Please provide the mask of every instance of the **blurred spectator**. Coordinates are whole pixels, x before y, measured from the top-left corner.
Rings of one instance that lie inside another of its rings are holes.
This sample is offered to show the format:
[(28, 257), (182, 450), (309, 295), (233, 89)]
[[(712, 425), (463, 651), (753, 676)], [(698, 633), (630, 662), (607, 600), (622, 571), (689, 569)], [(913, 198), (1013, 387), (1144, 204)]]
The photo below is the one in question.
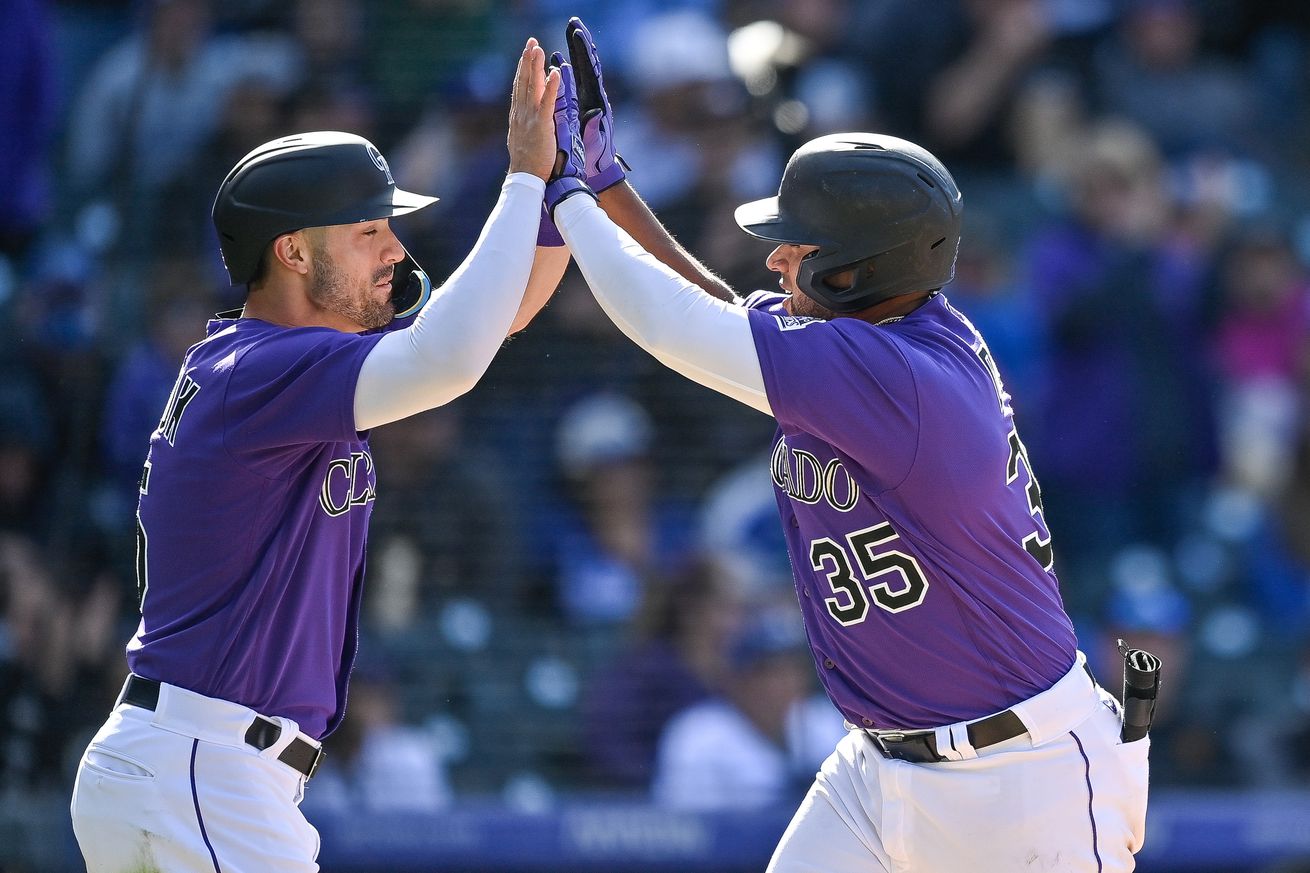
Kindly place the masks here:
[(678, 560), (687, 532), (659, 498), (650, 457), (654, 432), (649, 413), (632, 399), (618, 393), (602, 392), (578, 400), (565, 413), (556, 430), (557, 462), (565, 483), (566, 503), (555, 518), (556, 584), (560, 607), (566, 617), (578, 625), (600, 627), (621, 625), (632, 619), (648, 588)]
[(1014, 262), (1013, 246), (1005, 240), (1000, 219), (981, 210), (970, 210), (965, 216), (955, 279), (947, 289), (951, 303), (971, 320), (982, 335), (1011, 395), (1020, 399), (1016, 414), (1024, 421), (1034, 418), (1038, 410), (1025, 406), (1041, 396), (1041, 368), (1045, 339), (1031, 288), (1024, 283)]
[(49, 401), (36, 377), (23, 367), (11, 366), (0, 371), (0, 533), (12, 532), (40, 538), (49, 534), (53, 526), (53, 496), (49, 478), (53, 457), (55, 435)]
[(686, 810), (756, 809), (797, 804), (811, 784), (818, 769), (844, 734), (843, 718), (822, 695), (815, 693), (815, 680), (799, 619), (782, 611), (764, 611), (745, 624), (729, 644), (729, 669), (719, 697), (696, 704), (671, 718), (660, 738), (652, 790), (653, 801), (664, 807)]
[[(501, 53), (512, 47), (498, 41), (498, 27), (507, 16), (499, 4), (484, 0), (372, 0), (366, 5), (367, 14), (363, 53), (365, 68), (383, 129), (379, 131), (383, 141), (389, 142), (401, 135), (426, 104), (433, 91), (459, 75), (488, 50)], [(523, 37), (516, 31), (511, 38), (519, 41)], [(564, 18), (555, 26), (562, 27)]]
[(850, 37), (857, 4), (844, 0), (761, 0), (736, 4), (732, 15), (744, 24), (731, 32), (728, 45), (732, 71), (743, 81), (752, 98), (770, 115), (773, 127), (785, 137), (788, 150), (814, 137), (838, 131), (875, 129), (876, 108), (863, 73), (863, 52)]
[(738, 584), (706, 560), (695, 560), (669, 582), (649, 586), (641, 611), (634, 620), (632, 639), (615, 658), (592, 675), (584, 694), (581, 712), (584, 755), (590, 780), (603, 787), (646, 789), (652, 777), (658, 738), (672, 715), (710, 696), (725, 680), (727, 642), (738, 632), (744, 606)]
[(1265, 499), (1274, 498), (1287, 485), (1298, 424), (1302, 417), (1301, 385), (1310, 365), (1310, 283), (1297, 261), (1289, 239), (1271, 227), (1252, 226), (1241, 234), (1224, 259), (1220, 269), (1220, 311), (1215, 340), (1214, 361), (1220, 388), (1217, 417), (1222, 473), (1226, 482)]
[(0, 154), (5, 156), (0, 167), (0, 257), (21, 258), (48, 216), (53, 200), (49, 162), (49, 148), (54, 140), (56, 115), (55, 68), (44, 0), (16, 0), (4, 6), (5, 25), (0, 31), (0, 54), (5, 60), (0, 67)]
[(1005, 132), (1014, 101), (1029, 77), (1044, 64), (1053, 63), (1056, 46), (1075, 59), (1068, 66), (1081, 87), (1083, 73), (1077, 48), (1109, 22), (1113, 4), (1096, 0), (1080, 3), (1055, 3), (1044, 0), (957, 0), (928, 4), (905, 0), (893, 0), (866, 13), (867, 55), (885, 131), (922, 143), (963, 175), (975, 169), (1002, 170), (1013, 157)]
[(73, 589), (57, 584), (56, 569), (30, 539), (0, 532), (0, 793), (64, 790), (71, 778), (73, 762), (95, 726), (90, 716), (113, 698), (112, 682), (122, 678), (121, 656), (114, 645), (121, 589), (116, 578), (72, 562), (64, 569), (89, 575)]
[(214, 314), (204, 276), (198, 269), (193, 258), (162, 259), (152, 270), (147, 296), (147, 329), (127, 351), (107, 384), (101, 439), (106, 473), (110, 482), (115, 512), (135, 512), (137, 488), (150, 439), (178, 376), (178, 364), (188, 347), (204, 338), (206, 321)]
[(789, 601), (795, 596), (790, 561), (778, 522), (778, 503), (771, 480), (768, 451), (749, 456), (716, 479), (706, 493), (699, 517), (698, 532), (700, 547), (717, 572), (726, 576), (750, 599), (763, 601)]
[(373, 812), (421, 811), (430, 812), (451, 806), (452, 798), (443, 763), (433, 740), (424, 730), (403, 723), (399, 709), (398, 689), (388, 669), (378, 663), (357, 666), (352, 676), (347, 716), (323, 747), (328, 754), (314, 778), (313, 789), (308, 795), (314, 807)]
[(1085, 562), (1105, 559), (1105, 549), (1136, 539), (1168, 545), (1177, 535), (1185, 494), (1209, 473), (1211, 453), (1204, 289), (1208, 264), (1203, 254), (1171, 231), (1172, 209), (1165, 190), (1160, 155), (1141, 129), (1123, 123), (1101, 122), (1087, 133), (1068, 182), (1069, 211), (1034, 237), (1026, 266), (1050, 352), (1045, 362), (1046, 395), (1031, 410), (1039, 433), (1031, 450), (1039, 470), (1064, 582), (1066, 601), (1076, 613), (1089, 605), (1077, 599), (1098, 596), (1093, 582), (1101, 573)]
[(376, 532), (370, 543), (370, 573), (365, 620), (385, 633), (430, 626), (441, 605), (457, 597), (470, 597), (512, 612), (522, 608), (521, 586), (524, 551), (513, 493), (500, 474), (501, 462), (467, 436), (465, 404), (462, 400), (395, 422), (370, 436), (379, 481), (373, 519)]
[[(146, 0), (139, 5), (138, 29), (99, 59), (78, 96), (68, 126), (67, 191), (78, 207), (82, 236), (126, 258), (129, 265), (139, 266), (155, 247), (167, 246), (175, 222), (186, 228), (195, 228), (193, 199), (177, 202), (167, 195), (175, 185), (185, 190), (193, 175), (208, 179), (215, 170), (200, 163), (232, 90), (256, 77), (286, 91), (297, 79), (296, 59), (282, 40), (212, 33), (209, 0)], [(131, 335), (141, 323), (141, 300), (134, 292), (131, 272), (114, 290), (113, 306), (109, 309), (111, 335)]]
[(1217, 150), (1227, 153), (1245, 153), (1259, 142), (1259, 130), (1255, 125), (1259, 107), (1252, 81), (1240, 68), (1202, 50), (1203, 22), (1198, 0), (1129, 0), (1115, 39), (1105, 42), (1097, 59), (1100, 108), (1107, 114), (1125, 117), (1144, 128), (1171, 159), (1196, 150)]
[(430, 190), (438, 193), (440, 201), (415, 216), (404, 242), (432, 276), (445, 276), (454, 270), (471, 249), (481, 229), (466, 217), (479, 207), (488, 210), (495, 204), (506, 166), (502, 145), (505, 134), (505, 97), (513, 72), (509, 55), (484, 55), (470, 61), (465, 68), (448, 70), (448, 79), (434, 85), (433, 94), (405, 131), (391, 159), (398, 184), (414, 186), (410, 190)]
[(616, 58), (614, 65), (638, 97), (615, 111), (616, 140), (622, 154), (640, 174), (643, 198), (668, 219), (672, 231), (681, 238), (695, 239), (701, 233), (706, 207), (716, 200), (698, 195), (701, 188), (732, 181), (734, 159), (743, 146), (741, 121), (746, 108), (745, 92), (731, 71), (726, 30), (706, 13), (686, 9), (660, 13), (638, 23), (633, 36), (634, 53)]

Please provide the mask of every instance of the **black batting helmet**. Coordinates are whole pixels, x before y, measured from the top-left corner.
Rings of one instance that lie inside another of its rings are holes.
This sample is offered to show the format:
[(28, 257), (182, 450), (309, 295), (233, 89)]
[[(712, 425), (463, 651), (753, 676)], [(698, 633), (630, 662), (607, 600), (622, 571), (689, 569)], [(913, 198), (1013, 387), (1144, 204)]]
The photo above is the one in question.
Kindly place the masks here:
[[(223, 260), (233, 284), (248, 284), (256, 273), (266, 247), (280, 235), (305, 228), (355, 223), (402, 215), (426, 207), (438, 199), (397, 189), (388, 163), (375, 146), (363, 137), (339, 131), (318, 131), (282, 137), (257, 147), (236, 164), (219, 188), (212, 210)], [(407, 251), (405, 260), (396, 265), (392, 296), (398, 318), (414, 313), (431, 293), (431, 282)]]
[[(798, 269), (798, 285), (811, 297), (834, 312), (852, 313), (896, 295), (941, 287), (953, 279), (960, 236), (962, 196), (951, 175), (933, 155), (913, 143), (892, 136), (864, 133), (844, 133), (818, 137), (799, 148), (787, 163), (777, 196), (744, 204), (735, 211), (736, 221), (747, 233), (767, 241), (820, 246)], [(854, 270), (854, 282), (847, 287), (832, 286), (824, 280), (844, 270)]]

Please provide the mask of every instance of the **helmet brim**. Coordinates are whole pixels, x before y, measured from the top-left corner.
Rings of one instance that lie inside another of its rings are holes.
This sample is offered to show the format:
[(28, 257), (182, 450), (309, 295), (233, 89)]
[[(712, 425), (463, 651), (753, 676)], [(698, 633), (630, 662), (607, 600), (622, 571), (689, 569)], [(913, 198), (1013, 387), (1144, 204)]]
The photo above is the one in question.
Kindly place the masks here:
[(393, 189), (392, 203), (393, 211), (391, 215), (401, 215), (421, 209), (437, 202), (439, 198), (432, 196), (417, 194), (397, 188)]
[(735, 220), (741, 229), (752, 236), (764, 240), (796, 244), (818, 244), (818, 240), (812, 239), (814, 234), (780, 214), (779, 198), (775, 196), (745, 203), (737, 207), (734, 213)]

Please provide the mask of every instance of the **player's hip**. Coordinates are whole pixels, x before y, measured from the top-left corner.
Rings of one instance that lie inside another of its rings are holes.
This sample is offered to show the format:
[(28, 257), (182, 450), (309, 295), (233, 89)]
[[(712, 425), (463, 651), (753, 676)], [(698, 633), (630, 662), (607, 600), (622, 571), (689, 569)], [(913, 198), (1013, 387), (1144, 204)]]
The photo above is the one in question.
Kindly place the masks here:
[(165, 717), (157, 720), (154, 711), (124, 704), (117, 707), (90, 742), (79, 764), (71, 805), (73, 828), (90, 870), (140, 869), (249, 871), (262, 870), (301, 873), (317, 870), (318, 835), (297, 807), (303, 795), (304, 777), (279, 761), (262, 757), (260, 751), (229, 737), (194, 737), (177, 729), (186, 724)]
[[(1089, 679), (1079, 661), (1077, 667), (1051, 689), (1011, 708), (1018, 731), (995, 742), (979, 742), (987, 733), (970, 732), (967, 725), (943, 726), (914, 746), (918, 761), (889, 756), (886, 749), (899, 747), (863, 730), (852, 730), (819, 772), (815, 788), (876, 854), (883, 853), (892, 870), (1021, 869), (1038, 862), (1069, 870), (1128, 870), (1143, 838), (1147, 785), (1147, 740), (1126, 744), (1120, 741), (1120, 716), (1112, 698)], [(924, 747), (945, 752), (931, 760)]]

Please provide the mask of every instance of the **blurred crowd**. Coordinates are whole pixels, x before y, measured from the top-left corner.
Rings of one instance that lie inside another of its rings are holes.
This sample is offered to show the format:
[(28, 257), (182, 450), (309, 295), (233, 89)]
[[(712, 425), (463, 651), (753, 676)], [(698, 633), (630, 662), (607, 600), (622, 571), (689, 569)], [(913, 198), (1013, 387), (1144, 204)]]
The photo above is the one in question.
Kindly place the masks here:
[[(849, 129), (892, 133), (927, 145), (953, 170), (967, 204), (957, 278), (946, 294), (988, 337), (1042, 485), (1064, 598), (1103, 685), (1119, 686), (1118, 637), (1163, 656), (1167, 668), (1152, 760), (1156, 786), (1310, 786), (1310, 6), (1290, 0), (647, 0), (7, 0), (0, 36), (0, 677), (0, 805), (36, 795), (66, 796), (77, 756), (113, 701), (126, 670), (121, 648), (135, 626), (134, 503), (144, 452), (187, 346), (202, 336), (207, 315), (240, 304), (243, 289), (228, 287), (208, 215), (214, 192), (233, 163), (260, 142), (299, 130), (344, 129), (369, 137), (388, 157), (402, 188), (440, 195), (439, 205), (395, 224), (411, 252), (439, 282), (465, 257), (494, 201), (503, 174), (510, 65), (528, 34), (559, 50), (567, 16), (581, 15), (598, 38), (629, 178), (682, 242), (742, 292), (770, 285), (765, 245), (739, 232), (730, 216), (737, 203), (773, 193), (789, 152), (813, 136)], [(616, 332), (572, 270), (556, 298), (525, 334), (510, 340), (479, 387), (455, 403), (373, 433), (380, 482), (371, 536), (363, 650), (346, 720), (305, 803), (433, 808), (486, 795), (531, 810), (566, 792), (622, 792), (684, 809), (795, 803), (843, 725), (815, 692), (767, 472), (770, 420), (669, 373)]]

